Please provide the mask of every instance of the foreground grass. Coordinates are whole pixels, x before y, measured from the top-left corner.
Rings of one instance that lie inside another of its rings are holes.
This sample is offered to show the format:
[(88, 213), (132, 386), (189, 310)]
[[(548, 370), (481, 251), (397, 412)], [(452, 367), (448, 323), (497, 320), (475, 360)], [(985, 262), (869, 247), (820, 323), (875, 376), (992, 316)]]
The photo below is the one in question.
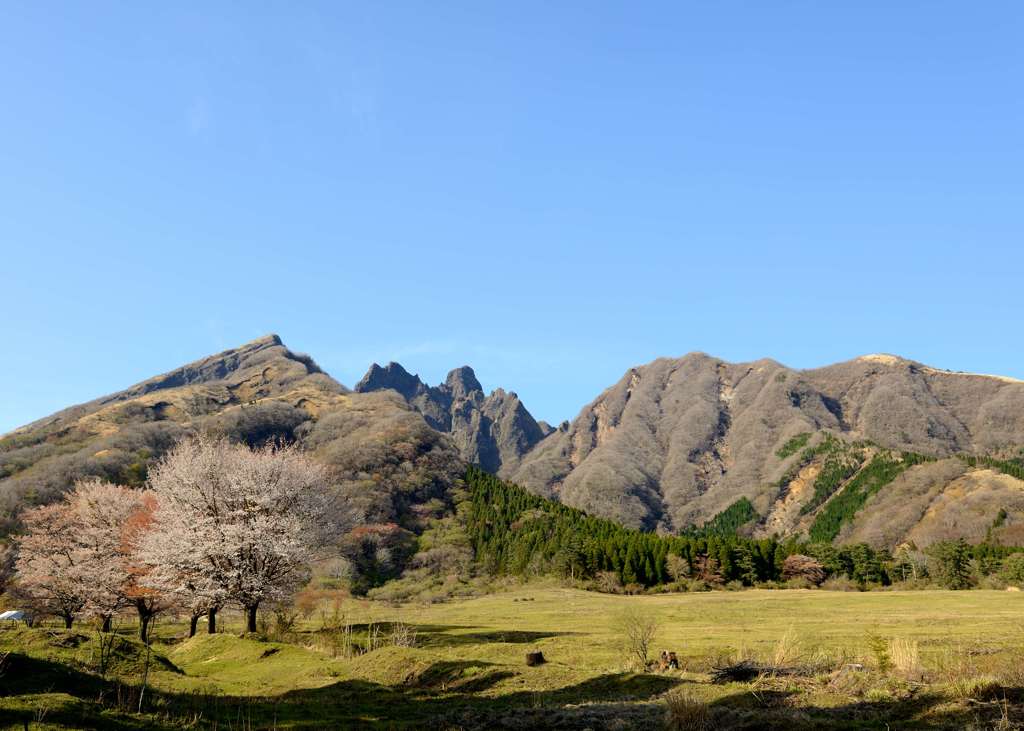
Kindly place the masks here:
[[(445, 605), (395, 607), (349, 599), (341, 609), (358, 645), (379, 634), (381, 648), (347, 657), (314, 616), (278, 643), (227, 633), (181, 641), (182, 625), (162, 624), (149, 661), (142, 646), (124, 636), (114, 650), (103, 678), (97, 672), (98, 636), (95, 631), (9, 628), (0, 631), (0, 654), (10, 652), (0, 674), (0, 726), (41, 728), (396, 728), (625, 728), (662, 726), (671, 707), (676, 728), (1015, 728), (1024, 718), (1024, 594), (991, 591), (838, 593), (814, 591), (763, 591), (623, 597), (552, 587), (531, 587)], [(638, 608), (660, 626), (652, 650), (675, 650), (683, 668), (665, 673), (636, 673), (629, 667), (615, 620), (630, 608)], [(710, 670), (743, 659), (753, 659), (780, 667), (749, 682), (711, 683)], [(539, 667), (525, 667), (525, 652), (541, 649), (549, 662)], [(879, 647), (895, 649), (895, 668), (879, 668)], [(397, 624), (409, 646), (388, 645)], [(140, 705), (138, 688), (145, 673), (148, 687)]]

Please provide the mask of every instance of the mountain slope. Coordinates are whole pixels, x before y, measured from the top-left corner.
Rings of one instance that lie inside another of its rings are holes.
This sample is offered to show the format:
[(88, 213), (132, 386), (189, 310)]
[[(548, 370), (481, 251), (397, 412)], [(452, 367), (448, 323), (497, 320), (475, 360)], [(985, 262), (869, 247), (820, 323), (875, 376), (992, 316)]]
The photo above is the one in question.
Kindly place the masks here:
[[(1024, 442), (1024, 384), (1011, 379), (944, 372), (891, 356), (870, 356), (820, 369), (796, 371), (770, 360), (734, 365), (697, 352), (678, 359), (661, 359), (631, 370), (584, 409), (573, 422), (541, 441), (507, 477), (535, 492), (636, 527), (676, 530), (706, 521), (742, 497), (748, 498), (762, 517), (778, 512), (778, 503), (793, 496), (790, 486), (814, 481), (816, 474), (786, 475), (799, 454), (779, 455), (787, 441), (804, 434), (807, 443), (829, 433), (848, 443), (864, 439), (882, 448), (942, 457), (964, 452), (1011, 456)], [(1016, 482), (992, 493), (984, 503), (1015, 502)], [(793, 515), (772, 524), (781, 532), (797, 531), (802, 523)]]
[(415, 523), (409, 505), (441, 495), (463, 467), (454, 448), (398, 396), (386, 394), (355, 394), (324, 373), (311, 358), (291, 352), (274, 334), (181, 367), (111, 395), (59, 412), (0, 437), (0, 538), (16, 526), (18, 513), (28, 506), (50, 502), (68, 490), (77, 478), (92, 476), (127, 484), (142, 484), (149, 464), (185, 435), (203, 429), (255, 444), (272, 439), (301, 440), (333, 467), (338, 489), (357, 494), (363, 522)]

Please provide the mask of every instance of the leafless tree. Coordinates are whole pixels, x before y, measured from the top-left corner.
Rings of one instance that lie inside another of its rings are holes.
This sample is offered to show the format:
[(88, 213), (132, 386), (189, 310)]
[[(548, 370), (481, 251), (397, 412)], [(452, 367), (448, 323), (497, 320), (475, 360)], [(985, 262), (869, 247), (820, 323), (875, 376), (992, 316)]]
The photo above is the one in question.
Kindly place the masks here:
[(630, 660), (642, 671), (646, 670), (651, 646), (658, 631), (658, 624), (655, 618), (638, 607), (633, 607), (622, 612), (617, 618), (615, 624), (618, 635), (622, 644), (622, 649)]
[(687, 559), (677, 554), (669, 554), (666, 561), (668, 573), (674, 581), (678, 582), (690, 576), (691, 568)]

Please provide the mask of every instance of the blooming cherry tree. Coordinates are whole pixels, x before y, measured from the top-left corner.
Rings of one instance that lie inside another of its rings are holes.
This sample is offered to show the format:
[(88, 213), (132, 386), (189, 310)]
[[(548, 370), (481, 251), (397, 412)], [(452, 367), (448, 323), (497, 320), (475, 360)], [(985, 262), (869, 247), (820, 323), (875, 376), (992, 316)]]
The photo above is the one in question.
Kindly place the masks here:
[(153, 515), (154, 525), (140, 545), (140, 557), (153, 568), (151, 582), (158, 586), (174, 586), (179, 595), (190, 598), (194, 610), (206, 605), (213, 608), (226, 599), (241, 605), (246, 613), (248, 631), (256, 631), (256, 614), (261, 603), (286, 599), (307, 579), (312, 550), (320, 544), (327, 502), (326, 471), (294, 447), (267, 446), (255, 450), (220, 439), (202, 436), (182, 442), (150, 472), (149, 485), (159, 501)]
[(16, 540), (18, 555), (15, 566), (18, 592), (23, 594), (42, 612), (62, 617), (68, 630), (86, 605), (85, 589), (77, 563), (75, 529), (68, 503), (64, 502), (28, 510), (22, 517), (25, 533)]

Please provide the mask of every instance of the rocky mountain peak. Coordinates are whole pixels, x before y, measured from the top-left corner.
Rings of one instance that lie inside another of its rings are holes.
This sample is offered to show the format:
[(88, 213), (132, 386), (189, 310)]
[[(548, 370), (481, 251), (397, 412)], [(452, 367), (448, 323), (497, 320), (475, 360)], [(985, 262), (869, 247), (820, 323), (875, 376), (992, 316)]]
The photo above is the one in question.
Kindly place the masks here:
[(356, 385), (354, 391), (359, 392), (368, 392), (389, 389), (396, 391), (408, 400), (425, 390), (425, 386), (418, 376), (411, 374), (398, 363), (390, 362), (383, 367), (376, 363), (372, 364), (365, 375)]
[(508, 471), (551, 430), (539, 425), (514, 393), (498, 389), (485, 397), (480, 383), (471, 367), (463, 366), (450, 371), (444, 383), (438, 386), (427, 386), (397, 363), (392, 363), (383, 368), (375, 363), (355, 388), (358, 393), (388, 389), (396, 391), (416, 410), (420, 413), (431, 427), (448, 434), (464, 459), (495, 473)]
[(476, 392), (482, 393), (482, 387), (477, 378), (472, 368), (468, 366), (464, 366), (451, 370), (448, 374), (444, 385), (451, 394), (453, 398), (465, 398), (470, 394)]

